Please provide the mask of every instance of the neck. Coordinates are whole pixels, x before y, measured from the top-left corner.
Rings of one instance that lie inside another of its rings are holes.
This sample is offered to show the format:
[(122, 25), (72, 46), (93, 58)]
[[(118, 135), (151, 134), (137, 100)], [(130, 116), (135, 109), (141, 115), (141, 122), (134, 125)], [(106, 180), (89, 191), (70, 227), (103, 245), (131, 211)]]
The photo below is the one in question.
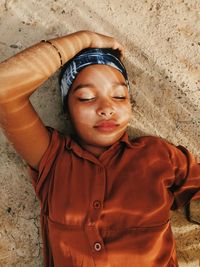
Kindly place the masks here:
[(92, 145), (85, 144), (81, 142), (80, 143), (80, 144), (82, 147), (83, 148), (92, 154), (96, 157), (98, 158), (101, 154), (109, 148), (110, 147), (100, 147)]

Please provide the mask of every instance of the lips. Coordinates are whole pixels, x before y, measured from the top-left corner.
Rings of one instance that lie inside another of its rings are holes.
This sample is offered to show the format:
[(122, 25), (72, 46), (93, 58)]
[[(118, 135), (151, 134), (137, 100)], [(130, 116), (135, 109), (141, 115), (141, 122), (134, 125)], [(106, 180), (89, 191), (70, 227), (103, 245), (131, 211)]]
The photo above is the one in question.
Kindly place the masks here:
[(98, 130), (105, 132), (109, 132), (115, 130), (119, 125), (116, 121), (112, 120), (103, 120), (105, 121), (101, 121), (97, 123), (94, 127), (95, 128)]

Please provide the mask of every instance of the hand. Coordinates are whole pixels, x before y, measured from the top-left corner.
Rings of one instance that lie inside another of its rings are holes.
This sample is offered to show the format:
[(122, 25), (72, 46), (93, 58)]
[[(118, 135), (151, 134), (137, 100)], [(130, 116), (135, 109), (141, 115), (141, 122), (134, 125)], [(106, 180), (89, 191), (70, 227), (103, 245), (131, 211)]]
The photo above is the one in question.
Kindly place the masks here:
[(125, 52), (124, 48), (115, 38), (108, 36), (97, 33), (96, 32), (84, 31), (89, 37), (90, 39), (90, 43), (89, 47), (94, 48), (111, 48), (115, 50), (118, 50), (120, 54), (120, 58), (121, 60), (124, 56)]

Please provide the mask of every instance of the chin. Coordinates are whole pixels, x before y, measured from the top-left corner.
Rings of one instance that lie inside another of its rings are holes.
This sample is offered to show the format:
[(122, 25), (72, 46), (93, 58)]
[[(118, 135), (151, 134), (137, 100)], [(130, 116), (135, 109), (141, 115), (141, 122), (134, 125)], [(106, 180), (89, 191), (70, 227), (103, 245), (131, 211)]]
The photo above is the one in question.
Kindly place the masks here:
[(84, 135), (80, 133), (78, 136), (82, 142), (83, 143), (87, 145), (99, 147), (105, 148), (111, 146), (115, 143), (123, 136), (126, 131), (126, 127), (125, 129), (120, 129), (122, 130), (111, 133), (107, 132), (108, 133), (102, 133), (95, 131), (91, 131), (89, 135)]

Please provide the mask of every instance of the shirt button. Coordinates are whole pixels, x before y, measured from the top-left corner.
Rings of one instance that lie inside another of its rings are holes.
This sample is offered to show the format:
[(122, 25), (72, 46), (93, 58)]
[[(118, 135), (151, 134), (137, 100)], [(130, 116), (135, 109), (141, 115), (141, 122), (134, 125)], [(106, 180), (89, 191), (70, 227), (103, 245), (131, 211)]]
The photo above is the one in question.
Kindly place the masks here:
[(96, 209), (99, 209), (101, 206), (101, 202), (99, 200), (95, 200), (93, 203), (93, 207)]
[(95, 226), (95, 222), (93, 222), (89, 221), (88, 224), (88, 226)]
[(94, 245), (94, 249), (97, 251), (100, 251), (102, 249), (102, 245), (98, 242), (97, 241)]

